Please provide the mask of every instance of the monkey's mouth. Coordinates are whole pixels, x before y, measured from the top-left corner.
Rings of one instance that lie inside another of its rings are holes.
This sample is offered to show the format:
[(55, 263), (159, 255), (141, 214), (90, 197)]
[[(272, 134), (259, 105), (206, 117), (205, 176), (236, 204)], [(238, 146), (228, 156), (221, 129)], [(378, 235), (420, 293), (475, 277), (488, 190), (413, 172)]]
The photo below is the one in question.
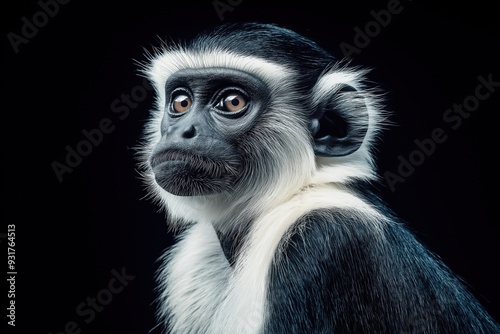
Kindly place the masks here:
[(174, 150), (171, 149), (159, 152), (153, 154), (150, 160), (150, 165), (154, 174), (157, 184), (168, 192), (178, 196), (197, 196), (208, 195), (222, 192), (230, 189), (236, 178), (238, 167), (238, 163), (233, 159), (216, 160), (208, 156), (194, 154), (180, 150)]
[(200, 155), (196, 155), (181, 151), (182, 150), (166, 150), (166, 151), (155, 153), (152, 157), (150, 161), (151, 167), (154, 168), (163, 163), (168, 162), (173, 162), (171, 163), (180, 162), (198, 164), (207, 164), (209, 165), (215, 162), (208, 158)]

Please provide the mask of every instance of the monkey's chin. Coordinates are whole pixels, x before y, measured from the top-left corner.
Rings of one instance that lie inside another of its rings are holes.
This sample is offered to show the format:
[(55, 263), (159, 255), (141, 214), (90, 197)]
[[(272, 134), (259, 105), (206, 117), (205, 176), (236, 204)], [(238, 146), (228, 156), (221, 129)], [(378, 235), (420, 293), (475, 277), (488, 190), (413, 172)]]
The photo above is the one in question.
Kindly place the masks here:
[(196, 164), (184, 161), (166, 161), (157, 165), (152, 168), (155, 178), (156, 183), (167, 192), (177, 196), (204, 196), (218, 194), (230, 189), (234, 182), (235, 176), (229, 173), (219, 166), (211, 166)]

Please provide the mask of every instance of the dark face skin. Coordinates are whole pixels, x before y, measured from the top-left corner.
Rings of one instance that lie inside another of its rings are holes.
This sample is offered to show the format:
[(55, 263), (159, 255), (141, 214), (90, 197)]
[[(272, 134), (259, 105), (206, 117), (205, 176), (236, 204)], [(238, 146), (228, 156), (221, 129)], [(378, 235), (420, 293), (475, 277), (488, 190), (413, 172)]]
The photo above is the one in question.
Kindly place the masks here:
[(244, 134), (256, 124), (258, 116), (268, 103), (267, 86), (258, 78), (245, 72), (224, 68), (207, 68), (203, 69), (184, 69), (171, 76), (166, 83), (165, 88), (166, 103), (161, 124), (162, 137), (155, 147), (149, 161), (157, 183), (169, 193), (180, 196), (200, 196), (220, 193), (230, 189), (242, 174), (242, 166), (245, 160), (244, 153), (240, 152), (238, 142), (244, 138)]

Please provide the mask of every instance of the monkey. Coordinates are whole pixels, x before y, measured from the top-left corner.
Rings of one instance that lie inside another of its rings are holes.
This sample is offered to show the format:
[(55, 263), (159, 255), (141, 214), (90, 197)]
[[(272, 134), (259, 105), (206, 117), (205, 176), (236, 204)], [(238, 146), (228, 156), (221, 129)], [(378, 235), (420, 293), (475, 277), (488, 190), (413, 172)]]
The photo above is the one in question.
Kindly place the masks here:
[(500, 333), (498, 324), (439, 257), (426, 248), (376, 193), (373, 187), (379, 180), (375, 166), (375, 148), (390, 119), (384, 108), (383, 92), (368, 80), (368, 70), (337, 58), (310, 39), (287, 28), (269, 23), (244, 22), (224, 24), (198, 35), (188, 42), (171, 45), (164, 43), (147, 52), (139, 70), (151, 81), (156, 97), (150, 116), (143, 130), (138, 157), (138, 166), (150, 199), (165, 210), (169, 228), (177, 233), (177, 242), (162, 255), (158, 275), (158, 322), (170, 333), (195, 334), (366, 333)]

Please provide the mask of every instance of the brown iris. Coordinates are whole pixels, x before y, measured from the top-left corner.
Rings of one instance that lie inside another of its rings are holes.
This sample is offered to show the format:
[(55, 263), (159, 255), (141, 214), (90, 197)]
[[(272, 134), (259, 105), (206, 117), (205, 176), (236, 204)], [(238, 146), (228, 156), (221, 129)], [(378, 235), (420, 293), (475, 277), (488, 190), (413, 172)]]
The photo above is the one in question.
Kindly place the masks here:
[(190, 97), (186, 95), (179, 95), (174, 98), (172, 105), (172, 108), (175, 113), (183, 113), (189, 110), (192, 104), (192, 101)]
[(246, 97), (239, 93), (235, 92), (236, 93), (231, 93), (225, 96), (220, 102), (219, 107), (221, 107), (224, 111), (231, 112), (237, 112), (241, 110), (247, 105), (247, 101)]

